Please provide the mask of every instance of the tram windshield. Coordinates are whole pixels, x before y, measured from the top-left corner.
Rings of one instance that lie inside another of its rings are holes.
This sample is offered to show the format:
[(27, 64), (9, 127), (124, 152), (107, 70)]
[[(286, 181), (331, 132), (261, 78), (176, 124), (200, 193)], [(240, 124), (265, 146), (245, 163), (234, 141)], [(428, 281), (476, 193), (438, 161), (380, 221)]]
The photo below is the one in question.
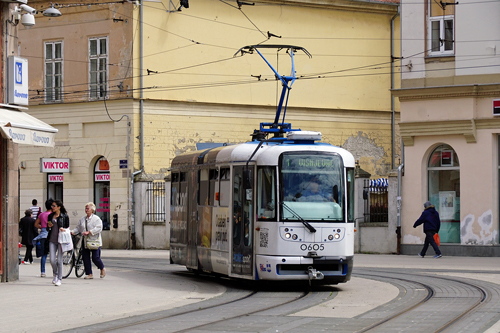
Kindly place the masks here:
[(323, 222), (344, 221), (343, 172), (343, 165), (341, 157), (335, 154), (314, 153), (308, 152), (300, 153), (286, 153), (282, 156), (280, 172), (281, 172), (281, 195), (283, 204), (287, 209), (281, 208), (282, 221), (300, 221), (301, 218), (307, 221)]

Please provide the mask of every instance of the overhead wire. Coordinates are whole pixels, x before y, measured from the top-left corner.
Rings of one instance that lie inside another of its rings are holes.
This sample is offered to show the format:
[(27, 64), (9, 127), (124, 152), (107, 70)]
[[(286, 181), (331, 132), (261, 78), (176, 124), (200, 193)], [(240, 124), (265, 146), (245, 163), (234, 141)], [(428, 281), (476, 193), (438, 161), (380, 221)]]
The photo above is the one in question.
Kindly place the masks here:
[[(342, 72), (354, 70), (367, 69), (374, 66), (378, 66), (391, 63), (390, 61), (386, 63), (382, 63), (362, 66), (343, 70), (339, 71), (331, 71), (306, 75), (301, 77), (301, 78), (305, 79), (310, 77), (308, 76), (327, 75)], [(224, 59), (191, 66), (184, 67), (176, 69), (159, 72), (153, 74), (165, 74), (196, 67), (203, 65), (215, 63), (228, 60), (233, 58)], [(174, 35), (185, 39), (191, 42), (194, 42), (194, 40), (172, 33)], [(132, 76), (128, 77), (122, 78), (115, 80), (121, 80), (132, 79), (138, 76)], [(156, 27), (154, 27), (160, 30), (170, 33), (172, 32)], [(88, 85), (88, 82), (76, 85), (74, 86)], [(172, 50), (164, 51), (156, 53), (160, 54), (165, 52), (174, 51)], [(257, 30), (262, 33), (262, 31), (255, 25), (254, 25)], [(101, 5), (106, 3), (95, 3)], [(219, 0), (224, 3), (227, 4), (225, 1)], [(341, 39), (339, 38), (331, 38), (334, 39)], [(374, 40), (381, 40), (379, 39), (371, 39)], [(211, 45), (209, 44), (203, 44), (204, 45)], [(327, 55), (320, 55), (323, 56), (329, 56)], [(113, 81), (112, 79), (107, 82)], [(315, 39), (313, 36), (311, 39)], [(476, 42), (475, 40), (470, 42)], [(145, 75), (142, 72), (141, 75)], [(69, 85), (64, 87), (70, 87)], [(235, 8), (237, 7), (230, 5)], [(111, 3), (116, 3), (115, 1)], [(250, 19), (247, 17), (248, 21)], [(231, 49), (233, 48), (225, 47)], [(404, 58), (409, 58), (408, 56)], [(155, 55), (153, 54), (148, 56)]]

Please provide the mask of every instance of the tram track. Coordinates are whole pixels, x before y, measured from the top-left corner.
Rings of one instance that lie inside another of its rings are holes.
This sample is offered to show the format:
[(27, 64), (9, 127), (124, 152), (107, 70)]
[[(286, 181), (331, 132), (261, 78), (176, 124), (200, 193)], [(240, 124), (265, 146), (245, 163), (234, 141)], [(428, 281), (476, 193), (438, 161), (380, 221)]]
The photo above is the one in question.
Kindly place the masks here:
[[(297, 291), (297, 285), (292, 289), (286, 285), (260, 285), (250, 281), (235, 280), (211, 275), (197, 274), (181, 271), (177, 271), (170, 274), (195, 281), (209, 280), (225, 286), (226, 290), (222, 295), (184, 306), (154, 313), (136, 316), (89, 326), (78, 328), (72, 332), (106, 332), (143, 330), (145, 326), (149, 330), (167, 332), (188, 332), (213, 325), (216, 326), (232, 320), (237, 321), (242, 318), (265, 313), (269, 315), (279, 315), (293, 313), (301, 309), (322, 303), (326, 299), (333, 298), (335, 294), (329, 287), (319, 291), (308, 290), (305, 286)], [(108, 259), (108, 266), (117, 269), (130, 269), (129, 260), (118, 260)], [(153, 274), (165, 274), (164, 268), (150, 268), (140, 268), (142, 272)]]
[[(492, 286), (485, 287), (480, 285), (480, 282), (475, 280), (473, 282), (467, 279), (459, 279), (434, 275), (411, 274), (411, 276), (418, 279), (410, 280), (406, 278), (397, 277), (397, 275), (408, 275), (408, 273), (389, 271), (373, 270), (368, 274), (369, 270), (361, 270), (366, 273), (356, 273), (352, 275), (366, 278), (375, 277), (379, 280), (394, 280), (411, 282), (420, 284), (428, 290), (428, 296), (424, 298), (416, 304), (401, 311), (376, 322), (355, 332), (365, 332), (390, 331), (390, 326), (397, 326), (394, 322), (399, 318), (406, 316), (402, 321), (411, 322), (407, 320), (414, 316), (416, 309), (420, 314), (423, 312), (427, 313), (427, 319), (432, 321), (432, 316), (438, 317), (440, 314), (439, 304), (444, 303), (440, 300), (445, 299), (451, 300), (455, 307), (461, 307), (457, 304), (463, 303), (463, 308), (459, 312), (454, 315), (448, 315), (445, 320), (434, 320), (433, 327), (428, 329), (422, 327), (420, 322), (419, 330), (438, 332), (459, 332), (465, 321), (470, 321), (471, 317), (480, 309), (492, 300), (492, 295), (491, 288), (496, 289), (492, 292), (498, 294), (499, 289)], [(435, 280), (450, 282), (455, 296), (447, 297), (436, 291), (441, 288)], [(476, 291), (471, 296), (470, 289), (472, 288)], [(427, 280), (426, 284), (417, 280)], [(434, 299), (436, 304), (430, 304)]]
[[(500, 285), (485, 281), (461, 277), (462, 273), (468, 272), (441, 270), (356, 268), (353, 273), (354, 277), (391, 284), (399, 289), (399, 295), (392, 300), (353, 317), (339, 315), (339, 308), (328, 306), (338, 293), (342, 293), (343, 285), (331, 286), (310, 290), (276, 284), (270, 287), (259, 283), (201, 274), (197, 275), (171, 267), (166, 270), (163, 262), (149, 263), (145, 261), (115, 260), (110, 258), (107, 262), (108, 266), (117, 269), (131, 269), (176, 279), (189, 280), (196, 285), (213, 284), (225, 287), (226, 292), (218, 296), (182, 306), (146, 314), (129, 317), (70, 330), (76, 332), (151, 331), (174, 332), (218, 332), (222, 331), (245, 332), (300, 332), (312, 330), (312, 327), (334, 332), (413, 332), (417, 331), (434, 332), (484, 332), (500, 319)], [(324, 315), (316, 316), (297, 315), (307, 308), (318, 309)], [(336, 315), (328, 318), (328, 312)], [(365, 286), (371, 285), (364, 281)]]

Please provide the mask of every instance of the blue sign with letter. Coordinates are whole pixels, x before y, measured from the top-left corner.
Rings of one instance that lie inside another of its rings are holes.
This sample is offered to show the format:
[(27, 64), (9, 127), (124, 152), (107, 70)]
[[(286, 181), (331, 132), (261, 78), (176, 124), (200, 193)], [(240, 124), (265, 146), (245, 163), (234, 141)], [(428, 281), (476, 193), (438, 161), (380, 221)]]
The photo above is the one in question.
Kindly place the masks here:
[(22, 64), (23, 66), (22, 62), (15, 62), (15, 83), (18, 84), (22, 84)]

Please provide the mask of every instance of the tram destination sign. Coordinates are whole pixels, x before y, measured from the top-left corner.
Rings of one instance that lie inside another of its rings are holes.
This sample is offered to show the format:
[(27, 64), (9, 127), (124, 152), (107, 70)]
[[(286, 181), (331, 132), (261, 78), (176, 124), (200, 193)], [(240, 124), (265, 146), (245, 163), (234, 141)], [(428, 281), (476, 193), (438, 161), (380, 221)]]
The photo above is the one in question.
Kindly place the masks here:
[(307, 170), (311, 171), (316, 170), (327, 170), (338, 167), (339, 162), (339, 158), (337, 156), (327, 155), (285, 155), (283, 159), (283, 170)]

